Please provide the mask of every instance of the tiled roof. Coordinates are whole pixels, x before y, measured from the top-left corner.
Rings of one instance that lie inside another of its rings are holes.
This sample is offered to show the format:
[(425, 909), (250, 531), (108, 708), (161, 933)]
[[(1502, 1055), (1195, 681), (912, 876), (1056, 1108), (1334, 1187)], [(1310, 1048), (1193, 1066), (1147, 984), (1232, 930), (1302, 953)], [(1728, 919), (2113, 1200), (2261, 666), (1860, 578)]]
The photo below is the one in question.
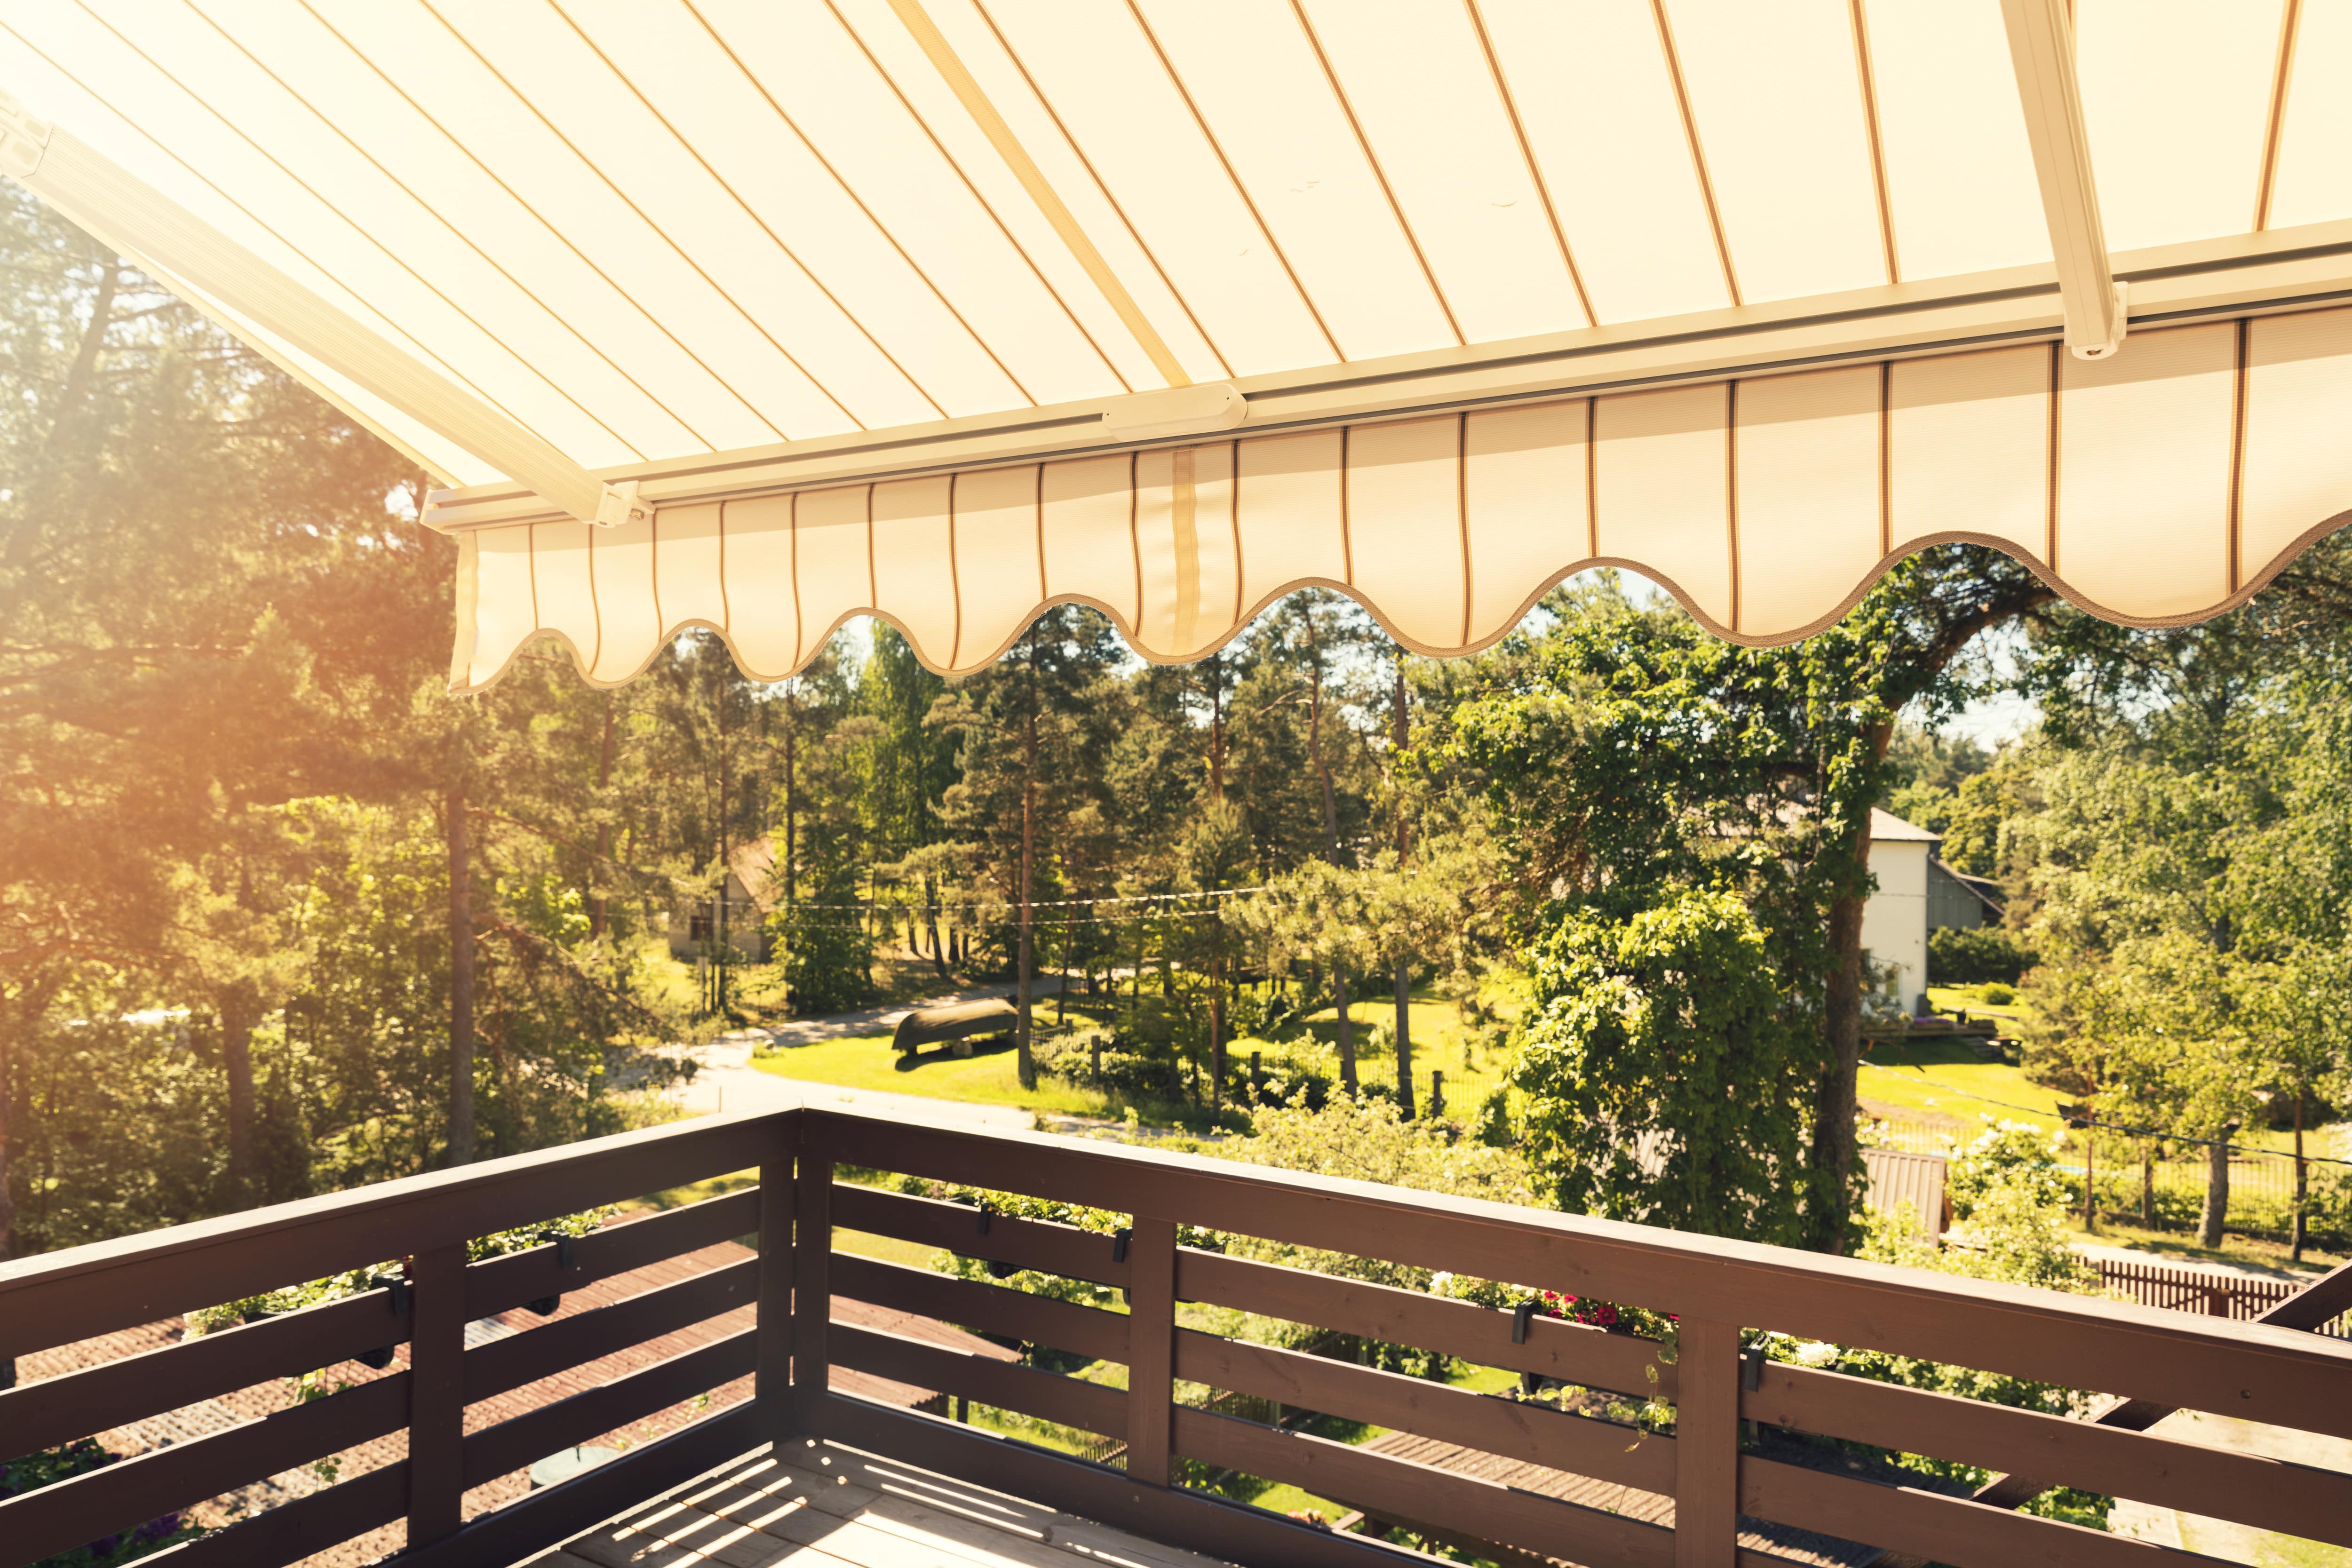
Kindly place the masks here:
[[(468, 1406), (464, 1429), (473, 1433), (752, 1326), (756, 1310), (748, 1305)], [(294, 1403), (293, 1380), (280, 1378), (93, 1436), (110, 1451), (133, 1456), (260, 1419)], [(193, 1511), (202, 1522), (215, 1524), (261, 1511), (406, 1458), (407, 1435), (404, 1429), (345, 1451), (325, 1467), (303, 1467), (212, 1500)], [(568, 1318), (751, 1258), (751, 1249), (727, 1241), (566, 1292), (554, 1317)], [(172, 1318), (25, 1356), (18, 1363), (20, 1379), (28, 1384), (163, 1348), (184, 1337), (181, 1321)], [(837, 1299), (835, 1319), (996, 1359), (1015, 1362), (1018, 1353), (929, 1319)], [(625, 1448), (651, 1441), (751, 1397), (752, 1379), (747, 1376), (590, 1440), (589, 1445)], [(831, 1373), (834, 1388), (903, 1407), (932, 1408), (944, 1400), (935, 1392), (837, 1367)], [(404, 1528), (395, 1523), (304, 1560), (312, 1568), (362, 1568), (400, 1549)], [(493, 1510), (529, 1490), (528, 1473), (520, 1470), (467, 1491), (464, 1503), (468, 1519)], [(349, 1361), (325, 1370), (320, 1381), (327, 1387), (362, 1384), (407, 1367), (410, 1347), (402, 1344), (390, 1366), (379, 1372)], [(527, 1330), (544, 1321), (525, 1308), (469, 1324), (468, 1344)]]

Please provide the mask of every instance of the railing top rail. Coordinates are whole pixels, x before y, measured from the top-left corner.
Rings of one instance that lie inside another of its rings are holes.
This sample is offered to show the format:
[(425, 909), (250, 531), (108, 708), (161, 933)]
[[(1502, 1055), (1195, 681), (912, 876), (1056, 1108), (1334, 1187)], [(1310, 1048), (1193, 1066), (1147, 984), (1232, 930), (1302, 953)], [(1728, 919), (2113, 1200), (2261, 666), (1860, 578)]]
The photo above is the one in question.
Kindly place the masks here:
[(1722, 1238), (1184, 1154), (977, 1126), (915, 1126), (849, 1109), (809, 1108), (804, 1133), (855, 1163), (1163, 1218), (1279, 1241), (1627, 1301), (1688, 1316), (1769, 1327), (1840, 1342), (1978, 1366), (2057, 1384), (2162, 1395), (2172, 1403), (2327, 1430), (2331, 1419), (2299, 1420), (2317, 1386), (2352, 1387), (2352, 1346), (2285, 1328), (2193, 1319), (2165, 1310)]
[(0, 1357), (77, 1340), (308, 1279), (329, 1276), (572, 1211), (635, 1196), (769, 1159), (798, 1110), (703, 1118), (530, 1152), (0, 1263)]

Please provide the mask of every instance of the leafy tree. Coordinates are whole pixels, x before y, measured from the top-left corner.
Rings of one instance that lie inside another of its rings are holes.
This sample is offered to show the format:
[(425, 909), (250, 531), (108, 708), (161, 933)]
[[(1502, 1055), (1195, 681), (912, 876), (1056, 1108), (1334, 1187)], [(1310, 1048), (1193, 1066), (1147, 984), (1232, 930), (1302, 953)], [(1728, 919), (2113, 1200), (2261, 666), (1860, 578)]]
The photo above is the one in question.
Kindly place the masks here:
[(1814, 1045), (1791, 1020), (1769, 942), (1747, 905), (1728, 892), (1695, 892), (1617, 920), (1571, 913), (1535, 946), (1535, 1005), (1510, 1081), (1527, 1098), (1523, 1122), (1528, 1160), (1559, 1207), (1702, 1232), (1793, 1244), (1804, 1235), (1803, 1184), (1790, 1178), (1805, 1160), (1801, 1117), (1789, 1113), (1807, 1100), (1818, 1068)]
[(1967, 547), (1939, 547), (1903, 562), (1840, 624), (1793, 647), (1753, 650), (1717, 642), (1669, 610), (1636, 607), (1610, 575), (1549, 597), (1555, 629), (1505, 656), (1508, 684), (1465, 701), (1452, 715), (1454, 761), (1481, 781), (1496, 837), (1512, 857), (1524, 929), (1541, 929), (1572, 910), (1615, 922), (1699, 889), (1737, 889), (1770, 942), (1786, 1005), (1819, 1048), (1814, 1103), (1799, 1116), (1811, 1142), (1807, 1174), (1788, 1166), (1782, 1179), (1807, 1187), (1811, 1243), (1833, 1250), (1848, 1246), (1856, 1170), (1853, 1126), (1864, 974), (1860, 917), (1868, 890), (1868, 811), (1886, 792), (1885, 757), (1896, 714), (1912, 709), (1932, 721), (1976, 689), (1968, 650), (1982, 631), (2041, 611), (2050, 592), (2012, 563)]

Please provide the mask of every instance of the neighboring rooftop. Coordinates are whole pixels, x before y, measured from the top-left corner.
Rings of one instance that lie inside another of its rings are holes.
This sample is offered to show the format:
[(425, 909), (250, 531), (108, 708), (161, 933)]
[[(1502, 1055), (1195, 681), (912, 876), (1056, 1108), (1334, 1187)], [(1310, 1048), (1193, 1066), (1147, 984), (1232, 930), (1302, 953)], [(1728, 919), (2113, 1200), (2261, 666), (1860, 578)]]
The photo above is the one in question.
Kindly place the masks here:
[(1910, 823), (1879, 808), (1873, 806), (1870, 816), (1870, 837), (1873, 842), (1899, 841), (1939, 843), (1942, 836)]

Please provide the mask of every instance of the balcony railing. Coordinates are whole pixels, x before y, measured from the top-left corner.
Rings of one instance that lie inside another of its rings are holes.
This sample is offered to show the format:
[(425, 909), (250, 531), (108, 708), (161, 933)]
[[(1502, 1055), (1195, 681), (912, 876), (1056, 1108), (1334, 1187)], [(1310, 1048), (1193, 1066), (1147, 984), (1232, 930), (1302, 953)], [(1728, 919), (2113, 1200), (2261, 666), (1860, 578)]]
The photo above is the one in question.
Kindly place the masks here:
[[(1112, 1145), (803, 1110), (667, 1126), (0, 1266), (0, 1355), (21, 1355), (389, 1258), (406, 1258), (404, 1283), (0, 1393), (0, 1457), (12, 1457), (405, 1341), (407, 1368), (227, 1431), (168, 1447), (0, 1502), (0, 1568), (18, 1567), (404, 1427), (408, 1456), (173, 1550), (173, 1568), (271, 1568), (404, 1518), (408, 1563), (509, 1565), (773, 1439), (820, 1436), (1238, 1563), (1288, 1565), (1418, 1562), (1369, 1536), (1318, 1528), (1175, 1483), (1181, 1460), (1297, 1486), (1442, 1540), (1596, 1565), (1768, 1564), (1775, 1554), (1740, 1544), (1742, 1515), (1957, 1565), (2118, 1564), (2193, 1555), (2011, 1510), (2045, 1487), (2062, 1484), (2352, 1546), (2352, 1477), (2172, 1440), (2144, 1430), (2174, 1406), (2352, 1438), (2352, 1344), (2298, 1331), (2352, 1305), (2350, 1269), (2246, 1324), (1664, 1231)], [(1180, 1328), (1179, 1302), (1202, 1303), (1672, 1405), (1671, 1436), (1308, 1353)], [(1180, 1226), (1645, 1305), (1681, 1320), (1674, 1360), (1648, 1340), (1182, 1246)], [(1671, 1500), (1672, 1526), (1176, 1402), (1178, 1380), (1404, 1432)], [(2096, 1420), (2031, 1412), (1741, 1355), (1741, 1329), (1759, 1328), (2123, 1396)], [(1743, 1422), (1843, 1438), (2013, 1474), (1978, 1500), (1783, 1462), (1743, 1445)], [(751, 1373), (751, 1399), (470, 1521), (464, 1491)], [(467, 1322), (737, 1236), (757, 1235), (758, 1258), (467, 1349)], [(831, 1389), (835, 1365), (911, 1383), (1124, 1443), (1114, 1468)], [(476, 1432), (464, 1430), (467, 1405), (750, 1303), (757, 1325)], [(751, 1167), (760, 1185), (578, 1239), (468, 1266), (465, 1239)], [(1126, 1390), (835, 1321), (835, 1299), (864, 1300), (1128, 1368)], [(1128, 1310), (1116, 1312), (833, 1250), (836, 1226), (1119, 1289)], [(1130, 1216), (1118, 1237), (835, 1180), (839, 1166), (1065, 1201)]]

